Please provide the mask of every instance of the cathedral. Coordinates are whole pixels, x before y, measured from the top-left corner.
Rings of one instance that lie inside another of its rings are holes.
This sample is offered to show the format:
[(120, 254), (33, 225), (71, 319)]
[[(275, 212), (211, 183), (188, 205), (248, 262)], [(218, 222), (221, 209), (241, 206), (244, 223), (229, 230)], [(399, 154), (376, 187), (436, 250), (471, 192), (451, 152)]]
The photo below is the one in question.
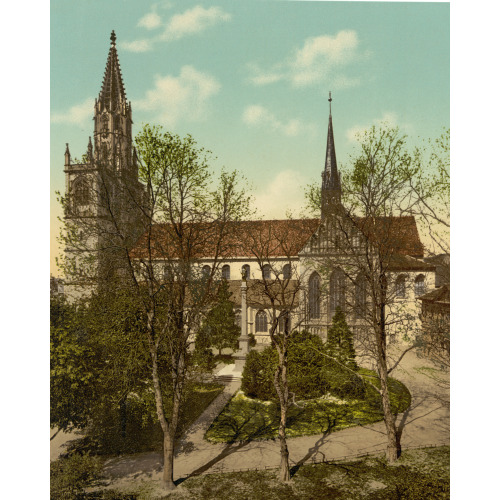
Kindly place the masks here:
[[(215, 259), (212, 249), (208, 247), (199, 255), (195, 264), (201, 273), (210, 274), (216, 266), (219, 279), (227, 281), (239, 324), (246, 317), (245, 331), (254, 335), (259, 344), (270, 343), (269, 330), (279, 316), (279, 329), (308, 329), (324, 338), (335, 313), (340, 309), (358, 338), (370, 322), (370, 304), (377, 298), (370, 273), (373, 266), (380, 265), (380, 255), (384, 254), (383, 285), (383, 313), (392, 342), (407, 337), (417, 326), (419, 314), (417, 298), (435, 288), (435, 266), (424, 261), (424, 248), (420, 239), (415, 219), (411, 216), (366, 218), (353, 215), (343, 206), (341, 176), (337, 165), (330, 97), (325, 162), (321, 179), (321, 217), (308, 219), (256, 220), (234, 222), (231, 230), (232, 252)], [(139, 181), (137, 155), (132, 136), (132, 107), (126, 96), (116, 49), (116, 37), (113, 31), (101, 90), (94, 106), (94, 134), (81, 161), (72, 162), (68, 144), (65, 153), (66, 194), (67, 203), (65, 216), (68, 221), (74, 220), (74, 238), (92, 238), (95, 244), (100, 279), (110, 279), (120, 271), (120, 252), (111, 250), (124, 245), (132, 249), (131, 255), (140, 260), (146, 240), (139, 229), (141, 214), (133, 200), (147, 199), (147, 188)], [(158, 254), (156, 259), (168, 285), (170, 261)], [(272, 287), (286, 290), (287, 297), (277, 305), (269, 291)], [(76, 256), (76, 243), (67, 245), (66, 255), (75, 255), (74, 266), (84, 265)], [(242, 279), (247, 290), (245, 314), (241, 315)], [(120, 239), (120, 245), (109, 244), (109, 234)], [(114, 218), (98, 207), (113, 207)], [(391, 321), (394, 317), (405, 318), (403, 322)], [(157, 227), (157, 238), (161, 238), (161, 227)], [(66, 290), (78, 284), (66, 283)], [(108, 239), (103, 243), (104, 233)]]

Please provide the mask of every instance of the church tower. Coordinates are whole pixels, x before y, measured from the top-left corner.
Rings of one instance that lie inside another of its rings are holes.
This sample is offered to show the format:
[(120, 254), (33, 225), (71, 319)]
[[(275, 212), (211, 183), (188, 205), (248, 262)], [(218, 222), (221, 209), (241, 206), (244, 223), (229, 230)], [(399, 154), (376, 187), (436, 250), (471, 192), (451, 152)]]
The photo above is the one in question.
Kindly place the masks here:
[(335, 150), (333, 131), (331, 107), (332, 98), (330, 91), (329, 96), (330, 110), (327, 137), (327, 142), (325, 164), (324, 170), (322, 174), (321, 203), (321, 218), (324, 219), (328, 213), (332, 211), (336, 207), (340, 205), (341, 201), (341, 187), (340, 174), (338, 171)]
[(94, 130), (95, 160), (101, 164), (105, 164), (119, 172), (127, 172), (133, 174), (137, 172), (137, 164), (132, 145), (132, 112), (131, 103), (127, 101), (116, 46), (116, 36), (113, 30), (111, 36), (111, 46), (109, 50), (102, 86), (94, 107)]
[[(66, 197), (65, 216), (66, 220), (74, 229), (73, 236), (86, 240), (82, 246), (80, 240), (66, 246), (66, 254), (78, 253), (78, 246), (86, 248), (92, 247), (101, 270), (98, 274), (108, 277), (114, 274), (121, 256), (113, 255), (111, 259), (109, 248), (128, 247), (133, 244), (141, 231), (139, 207), (143, 206), (145, 198), (145, 189), (138, 179), (138, 160), (132, 137), (132, 109), (130, 101), (127, 102), (116, 45), (116, 36), (113, 30), (110, 37), (111, 43), (108, 54), (102, 85), (94, 106), (94, 131), (81, 162), (73, 163), (67, 143), (65, 154)], [(82, 266), (86, 256), (80, 256), (77, 266)], [(106, 267), (106, 273), (101, 272)]]

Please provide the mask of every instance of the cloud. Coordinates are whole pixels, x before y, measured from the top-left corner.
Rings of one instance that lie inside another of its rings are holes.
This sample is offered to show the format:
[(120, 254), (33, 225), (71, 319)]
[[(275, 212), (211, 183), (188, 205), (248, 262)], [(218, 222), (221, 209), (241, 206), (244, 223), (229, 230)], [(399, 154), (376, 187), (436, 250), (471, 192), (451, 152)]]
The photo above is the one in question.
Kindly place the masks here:
[(296, 215), (304, 208), (304, 195), (303, 188), (307, 183), (307, 179), (298, 172), (290, 170), (284, 170), (277, 173), (273, 180), (267, 183), (258, 183), (263, 188), (254, 195), (254, 205), (258, 212), (258, 215), (268, 218), (285, 218), (288, 211)]
[(205, 119), (209, 111), (209, 99), (220, 91), (220, 84), (215, 78), (208, 74), (197, 71), (194, 67), (186, 65), (182, 67), (179, 77), (168, 76), (156, 76), (155, 81), (155, 87), (147, 91), (144, 99), (135, 102), (135, 108), (139, 110), (148, 111), (156, 113), (156, 118), (160, 120), (167, 126), (173, 126), (181, 119), (188, 121), (201, 121)]
[[(381, 118), (374, 119), (371, 124), (360, 125), (356, 125), (350, 128), (346, 132), (346, 136), (349, 142), (358, 142), (358, 137), (363, 135), (366, 132), (374, 125), (379, 126), (385, 124), (390, 127), (398, 126), (398, 118), (396, 113), (392, 112), (385, 112)], [(405, 124), (404, 128), (408, 128), (410, 126)]]
[[(307, 38), (302, 48), (296, 50), (285, 62), (277, 63), (268, 70), (263, 70), (255, 64), (249, 65), (250, 71), (254, 73), (249, 80), (256, 85), (265, 85), (282, 80), (289, 81), (294, 87), (303, 87), (323, 81), (331, 77), (332, 71), (350, 63), (361, 57), (359, 50), (359, 42), (357, 34), (354, 30), (341, 30), (336, 36), (326, 35)], [(359, 78), (350, 78), (342, 74), (336, 74), (334, 81), (336, 88), (346, 88), (360, 84)]]
[[(123, 49), (133, 52), (145, 52), (151, 50), (156, 43), (174, 41), (186, 36), (200, 33), (207, 29), (221, 22), (226, 22), (231, 20), (231, 15), (218, 7), (205, 8), (201, 6), (196, 6), (183, 12), (185, 13), (173, 15), (167, 23), (163, 23), (161, 18), (157, 11), (157, 4), (154, 4), (151, 11), (143, 16), (138, 22), (138, 26), (151, 30), (164, 26), (164, 29), (161, 35), (148, 39), (141, 39), (128, 42), (121, 42), (120, 45)], [(165, 9), (169, 5), (163, 5)]]
[(141, 39), (142, 40), (137, 40), (130, 42), (121, 42), (120, 47), (127, 51), (139, 53), (148, 51), (152, 49), (153, 45), (151, 40)]
[(273, 113), (272, 113), (266, 108), (260, 105), (250, 105), (245, 108), (242, 116), (243, 122), (251, 126), (270, 126), (272, 129), (280, 132), (287, 136), (296, 136), (308, 129), (309, 127), (297, 119), (291, 119), (285, 123), (277, 119)]
[(196, 6), (180, 14), (174, 15), (167, 24), (161, 39), (167, 41), (178, 40), (184, 36), (199, 33), (212, 26), (221, 22), (226, 22), (231, 19), (231, 15), (227, 13), (218, 7), (211, 7), (207, 9), (201, 6)]
[(141, 18), (138, 22), (137, 26), (139, 27), (143, 27), (149, 30), (151, 30), (157, 28), (162, 25), (161, 18), (155, 11), (148, 13)]
[(51, 116), (51, 123), (63, 123), (77, 125), (83, 125), (88, 124), (93, 115), (94, 105), (94, 98), (87, 98), (83, 103), (72, 106), (68, 111), (60, 113), (56, 113)]

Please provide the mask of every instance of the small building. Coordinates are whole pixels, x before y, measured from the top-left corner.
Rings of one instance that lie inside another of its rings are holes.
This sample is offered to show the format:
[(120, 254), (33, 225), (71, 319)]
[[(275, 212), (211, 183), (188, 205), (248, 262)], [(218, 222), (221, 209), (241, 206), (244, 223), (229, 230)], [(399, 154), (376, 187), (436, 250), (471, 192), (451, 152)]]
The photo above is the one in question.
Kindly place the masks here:
[(444, 355), (449, 359), (450, 349), (450, 286), (446, 284), (417, 298), (422, 302), (421, 318), (423, 337), (426, 352), (435, 354), (439, 352)]

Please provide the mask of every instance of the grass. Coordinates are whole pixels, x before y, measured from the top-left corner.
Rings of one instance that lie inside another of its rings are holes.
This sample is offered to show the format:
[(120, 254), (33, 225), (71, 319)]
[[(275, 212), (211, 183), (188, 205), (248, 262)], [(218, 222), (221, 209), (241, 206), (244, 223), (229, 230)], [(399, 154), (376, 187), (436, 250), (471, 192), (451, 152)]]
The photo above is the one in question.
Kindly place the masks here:
[(128, 499), (143, 500), (157, 498), (168, 500), (217, 500), (223, 498), (227, 500), (259, 500), (263, 499), (284, 500), (322, 499), (333, 498), (341, 500), (357, 500), (361, 498), (369, 500), (394, 500), (398, 499), (413, 500), (444, 499), (450, 498), (450, 452), (449, 447), (440, 447), (403, 451), (400, 459), (394, 464), (388, 465), (384, 458), (380, 456), (365, 457), (361, 459), (341, 462), (303, 465), (298, 470), (292, 469), (292, 480), (288, 483), (282, 483), (276, 480), (277, 470), (209, 474), (186, 479), (175, 492), (163, 496), (155, 494), (156, 485), (152, 483), (144, 483), (126, 493), (118, 491), (103, 491), (78, 497), (84, 499)]
[[(324, 398), (299, 402), (299, 406), (290, 407), (287, 422), (287, 437), (321, 434), (327, 432), (332, 432), (359, 425), (364, 425), (383, 420), (383, 414), (380, 397), (374, 389), (368, 386), (365, 400), (340, 400), (336, 398)], [(211, 442), (230, 442), (263, 439), (273, 439), (277, 437), (279, 425), (279, 407), (277, 403), (247, 398), (243, 393), (239, 392), (230, 400), (221, 413), (208, 429), (205, 438)], [(411, 403), (411, 397), (407, 388), (400, 382), (394, 379), (389, 379), (389, 387), (392, 410), (396, 413), (405, 411)], [(364, 369), (360, 369), (361, 375), (373, 382), (374, 372)]]

